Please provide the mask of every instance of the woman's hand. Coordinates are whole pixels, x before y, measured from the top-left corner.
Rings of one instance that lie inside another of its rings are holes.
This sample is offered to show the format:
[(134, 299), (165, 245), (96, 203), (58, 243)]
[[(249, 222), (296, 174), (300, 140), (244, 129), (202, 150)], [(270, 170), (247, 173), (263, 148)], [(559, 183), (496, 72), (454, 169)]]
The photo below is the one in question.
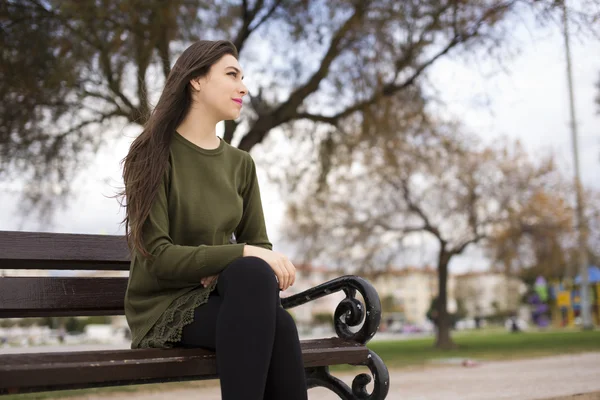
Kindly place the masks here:
[(296, 269), (289, 259), (284, 255), (270, 250), (255, 246), (245, 245), (244, 247), (243, 256), (254, 256), (262, 259), (270, 265), (276, 276), (279, 282), (279, 286), (282, 291), (293, 285), (295, 281)]
[(217, 277), (219, 275), (214, 275), (206, 277), (205, 277), (201, 279), (201, 282), (204, 287), (208, 287)]

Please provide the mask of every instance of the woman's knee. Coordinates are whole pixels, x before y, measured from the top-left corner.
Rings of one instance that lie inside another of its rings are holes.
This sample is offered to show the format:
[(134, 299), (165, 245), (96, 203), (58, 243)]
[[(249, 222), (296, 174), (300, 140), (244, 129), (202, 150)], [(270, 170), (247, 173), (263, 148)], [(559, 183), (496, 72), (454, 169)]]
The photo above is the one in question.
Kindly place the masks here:
[(276, 325), (277, 332), (287, 335), (297, 336), (297, 327), (295, 322), (293, 318), (289, 312), (281, 307), (277, 308), (276, 316), (277, 320)]
[[(256, 257), (241, 257), (233, 262), (220, 274), (222, 278), (227, 281), (236, 281), (244, 284), (245, 285), (257, 285), (265, 289), (271, 288), (275, 291), (277, 288), (277, 283), (275, 275), (272, 269), (268, 263), (260, 258)], [(267, 285), (267, 288), (262, 287)]]

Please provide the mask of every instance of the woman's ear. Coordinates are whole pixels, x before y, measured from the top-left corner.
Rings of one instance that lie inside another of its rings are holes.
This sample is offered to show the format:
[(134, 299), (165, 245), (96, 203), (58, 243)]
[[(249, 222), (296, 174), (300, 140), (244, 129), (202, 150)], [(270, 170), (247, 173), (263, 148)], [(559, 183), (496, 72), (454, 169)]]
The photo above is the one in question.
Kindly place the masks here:
[(191, 80), (190, 79), (190, 84), (193, 91), (199, 92), (201, 88), (200, 78), (195, 78)]

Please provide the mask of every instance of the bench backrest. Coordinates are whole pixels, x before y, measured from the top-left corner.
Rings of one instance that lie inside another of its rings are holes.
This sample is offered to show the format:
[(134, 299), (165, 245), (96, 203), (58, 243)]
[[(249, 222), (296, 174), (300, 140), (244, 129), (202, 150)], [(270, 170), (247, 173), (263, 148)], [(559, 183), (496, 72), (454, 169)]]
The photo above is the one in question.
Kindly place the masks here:
[[(59, 316), (114, 315), (123, 314), (123, 300), (127, 282), (126, 277), (25, 276), (0, 276), (0, 318)], [(0, 269), (31, 270), (96, 271), (100, 270), (125, 271), (129, 270), (129, 252), (124, 236), (0, 231)]]

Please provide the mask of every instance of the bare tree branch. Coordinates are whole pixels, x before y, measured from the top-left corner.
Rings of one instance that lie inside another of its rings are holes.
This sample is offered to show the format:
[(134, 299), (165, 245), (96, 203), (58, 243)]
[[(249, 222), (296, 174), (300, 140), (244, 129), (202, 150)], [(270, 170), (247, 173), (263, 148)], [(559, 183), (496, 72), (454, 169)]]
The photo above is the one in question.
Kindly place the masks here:
[(449, 253), (453, 255), (457, 255), (462, 253), (466, 248), (468, 246), (471, 244), (475, 244), (484, 239), (488, 236), (485, 235), (479, 234), (464, 242), (458, 246), (454, 249), (449, 250)]
[[(460, 44), (478, 35), (481, 27), (489, 18), (498, 13), (509, 8), (515, 1), (508, 2), (496, 5), (488, 10), (476, 21), (473, 29), (469, 32), (460, 32), (455, 27), (455, 34), (445, 46), (430, 58), (414, 68), (414, 72), (406, 79), (401, 83), (397, 84), (392, 82), (382, 86), (380, 90), (375, 92), (371, 97), (366, 100), (353, 105), (332, 116), (315, 115), (306, 113), (300, 114), (301, 118), (308, 119), (318, 122), (324, 122), (336, 126), (339, 120), (349, 116), (356, 112), (363, 111), (383, 97), (389, 97), (402, 90), (414, 84), (417, 79), (422, 75), (424, 71), (438, 60)], [(425, 41), (425, 35), (430, 33), (429, 29), (436, 25), (439, 17), (447, 8), (442, 7), (431, 17), (433, 18), (428, 27), (422, 30), (419, 40), (406, 49), (404, 55), (396, 61), (396, 71), (395, 76), (406, 69), (414, 57), (414, 52), (416, 48), (420, 48)]]
[(322, 115), (318, 115), (304, 112), (305, 113), (297, 113), (296, 115), (296, 119), (306, 119), (310, 120), (314, 122), (319, 122), (328, 124), (333, 126), (337, 126), (339, 119), (336, 117), (330, 117)]
[(396, 188), (401, 190), (409, 210), (417, 214), (421, 219), (424, 223), (424, 230), (433, 234), (440, 242), (444, 241), (439, 230), (433, 226), (430, 220), (423, 210), (411, 199), (409, 185), (408, 181), (406, 179), (402, 179), (400, 188), (396, 183), (392, 183)]
[(254, 31), (258, 29), (264, 23), (270, 18), (277, 9), (283, 2), (283, 0), (276, 0), (271, 7), (266, 13), (263, 18), (258, 21), (251, 29)]
[(318, 69), (312, 75), (305, 84), (299, 87), (290, 94), (286, 102), (282, 104), (269, 116), (261, 115), (251, 130), (241, 139), (239, 147), (245, 150), (252, 148), (255, 144), (260, 142), (271, 129), (276, 126), (293, 119), (296, 115), (298, 108), (309, 95), (317, 90), (320, 82), (327, 75), (331, 65), (343, 48), (342, 44), (344, 39), (361, 20), (365, 14), (368, 2), (363, 3), (355, 6), (354, 12), (336, 32), (333, 36)]

